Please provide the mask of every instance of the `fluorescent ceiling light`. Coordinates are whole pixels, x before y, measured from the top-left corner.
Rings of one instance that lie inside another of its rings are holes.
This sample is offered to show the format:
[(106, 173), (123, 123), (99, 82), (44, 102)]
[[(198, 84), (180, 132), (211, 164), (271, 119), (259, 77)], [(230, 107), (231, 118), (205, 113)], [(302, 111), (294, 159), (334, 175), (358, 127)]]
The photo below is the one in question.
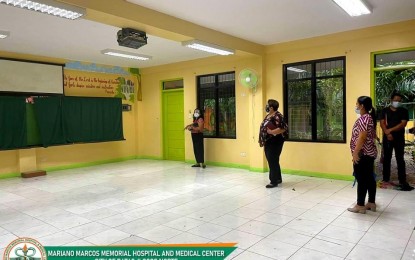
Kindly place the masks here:
[(332, 0), (351, 16), (358, 16), (368, 14), (372, 13), (371, 12), (368, 5), (361, 0)]
[(23, 0), (0, 0), (0, 4), (1, 3), (21, 8), (40, 12), (60, 17), (74, 20), (80, 17), (85, 14), (85, 10), (81, 8), (59, 2), (56, 2), (52, 0), (37, 0), (33, 1)]
[(293, 67), (288, 67), (287, 70), (300, 73), (307, 72), (306, 70), (300, 69)]
[(235, 53), (234, 50), (223, 47), (216, 45), (208, 43), (203, 42), (198, 40), (192, 40), (183, 42), (182, 41), (182, 45), (190, 48), (197, 49), (203, 51), (221, 55), (231, 55)]
[(0, 31), (0, 39), (3, 39), (8, 37), (9, 35), (10, 37), (10, 32), (6, 31)]
[(127, 52), (117, 50), (109, 49), (104, 49), (106, 50), (102, 50), (101, 53), (104, 54), (119, 57), (131, 59), (140, 60), (144, 61), (147, 60), (151, 59), (153, 57), (149, 56), (140, 54), (138, 54)]

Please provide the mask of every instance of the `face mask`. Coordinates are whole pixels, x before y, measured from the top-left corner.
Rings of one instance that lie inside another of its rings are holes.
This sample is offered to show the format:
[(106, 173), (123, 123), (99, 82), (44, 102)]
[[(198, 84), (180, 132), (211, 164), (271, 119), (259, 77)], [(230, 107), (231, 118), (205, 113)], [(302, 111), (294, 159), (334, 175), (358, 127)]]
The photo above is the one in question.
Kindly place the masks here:
[(394, 101), (392, 103), (392, 107), (396, 108), (400, 107), (401, 103), (402, 102)]
[(265, 108), (265, 110), (267, 113), (271, 111), (270, 110), (269, 105), (266, 105)]
[(360, 115), (360, 109), (359, 108), (355, 108), (355, 113)]
[(201, 115), (200, 114), (196, 112), (195, 114), (194, 112), (194, 117), (197, 118)]

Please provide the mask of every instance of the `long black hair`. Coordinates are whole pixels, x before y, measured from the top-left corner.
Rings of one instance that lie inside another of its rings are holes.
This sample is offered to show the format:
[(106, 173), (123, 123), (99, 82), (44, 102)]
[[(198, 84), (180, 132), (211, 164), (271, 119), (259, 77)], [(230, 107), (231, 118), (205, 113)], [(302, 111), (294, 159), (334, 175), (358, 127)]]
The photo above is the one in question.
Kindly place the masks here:
[(374, 106), (373, 108), (372, 100), (370, 97), (366, 96), (360, 96), (357, 100), (358, 103), (364, 107), (367, 112), (371, 115), (374, 125), (375, 129), (376, 127), (377, 122), (376, 119), (376, 112)]

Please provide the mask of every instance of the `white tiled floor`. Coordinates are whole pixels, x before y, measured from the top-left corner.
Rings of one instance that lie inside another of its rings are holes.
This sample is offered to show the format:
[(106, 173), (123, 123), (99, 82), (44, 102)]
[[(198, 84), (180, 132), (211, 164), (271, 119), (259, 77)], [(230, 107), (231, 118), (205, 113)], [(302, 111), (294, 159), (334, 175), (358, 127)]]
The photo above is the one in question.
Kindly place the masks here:
[(346, 208), (354, 204), (357, 189), (351, 187), (351, 182), (287, 175), (283, 176), (283, 184), (274, 189), (265, 189), (268, 179), (267, 173), (262, 174), (236, 169), (209, 166), (205, 169), (198, 169), (181, 162), (144, 160), (133, 160), (124, 162), (50, 173), (46, 176), (29, 179), (16, 178), (0, 180), (0, 252), (18, 236), (28, 236), (36, 239), (45, 245), (82, 245), (182, 243), (237, 242), (240, 247), (227, 259), (378, 259), (415, 259), (415, 192), (404, 192), (378, 189), (377, 200), (378, 212), (369, 212), (365, 215), (349, 213)]

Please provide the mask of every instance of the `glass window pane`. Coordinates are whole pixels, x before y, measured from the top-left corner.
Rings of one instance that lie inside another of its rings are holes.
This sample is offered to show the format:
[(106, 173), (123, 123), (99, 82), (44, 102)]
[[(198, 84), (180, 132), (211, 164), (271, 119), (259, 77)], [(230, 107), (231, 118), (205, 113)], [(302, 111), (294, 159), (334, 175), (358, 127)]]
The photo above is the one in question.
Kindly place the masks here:
[(375, 72), (375, 93), (376, 101), (375, 99), (376, 109), (380, 110), (389, 105), (391, 96), (394, 91), (399, 92), (404, 98), (404, 102), (413, 102), (415, 99), (415, 68), (407, 68), (405, 69), (393, 69), (378, 71)]
[(228, 87), (226, 88), (220, 88), (219, 91), (219, 136), (226, 137), (236, 137), (236, 124), (235, 89), (234, 87)]
[(183, 79), (178, 80), (168, 81), (163, 82), (163, 88), (164, 90), (173, 89), (183, 88), (184, 84), (183, 83)]
[(344, 94), (343, 79), (341, 78), (330, 78), (328, 79), (317, 80), (317, 104), (317, 139), (321, 141), (340, 141), (344, 139), (344, 131), (343, 118), (344, 114), (343, 107), (343, 92)]
[(202, 107), (204, 111), (204, 119), (205, 123), (204, 128), (204, 135), (207, 136), (215, 136), (216, 134), (216, 113), (215, 108), (216, 110), (215, 93), (215, 89), (200, 89), (199, 94), (200, 101), (201, 103), (200, 107)]
[(204, 112), (205, 126), (204, 134), (208, 137), (236, 138), (236, 123), (235, 90), (235, 72), (226, 72), (212, 75), (203, 75), (197, 77), (198, 89), (198, 97), (199, 107), (203, 108)]
[(215, 86), (215, 76), (213, 75), (209, 76), (205, 76), (199, 77), (199, 84), (200, 88), (214, 88)]
[(410, 51), (396, 52), (392, 53), (380, 54), (375, 55), (375, 67), (377, 68), (393, 66), (401, 65), (405, 66), (406, 65), (415, 65), (415, 50)]
[(303, 65), (293, 65), (286, 68), (287, 75), (287, 79), (289, 80), (300, 79), (310, 78), (312, 75), (312, 65), (310, 64), (305, 64)]
[(224, 82), (236, 81), (235, 80), (235, 73), (228, 73), (226, 74), (222, 74), (218, 76), (218, 81), (219, 83)]
[(204, 122), (205, 120), (204, 129), (204, 135), (207, 136), (215, 136), (216, 134), (216, 127), (215, 122), (216, 114), (215, 109), (216, 105), (215, 103), (215, 99), (205, 99), (204, 102)]
[(339, 75), (343, 75), (344, 73), (344, 67), (343, 60), (336, 60), (332, 61), (322, 62), (316, 63), (316, 77), (329, 76)]
[(312, 136), (312, 110), (311, 103), (312, 105), (311, 94), (311, 80), (307, 80), (303, 81), (289, 82), (287, 90), (288, 102), (288, 112), (289, 134), (289, 139), (311, 140)]
[(289, 123), (289, 140), (293, 140), (331, 142), (345, 142), (344, 123), (345, 118), (344, 103), (344, 88), (343, 84), (345, 77), (345, 57), (339, 57), (322, 60), (308, 61), (299, 63), (287, 64), (284, 67), (284, 72), (287, 76), (284, 83), (285, 91), (286, 106), (284, 111)]

